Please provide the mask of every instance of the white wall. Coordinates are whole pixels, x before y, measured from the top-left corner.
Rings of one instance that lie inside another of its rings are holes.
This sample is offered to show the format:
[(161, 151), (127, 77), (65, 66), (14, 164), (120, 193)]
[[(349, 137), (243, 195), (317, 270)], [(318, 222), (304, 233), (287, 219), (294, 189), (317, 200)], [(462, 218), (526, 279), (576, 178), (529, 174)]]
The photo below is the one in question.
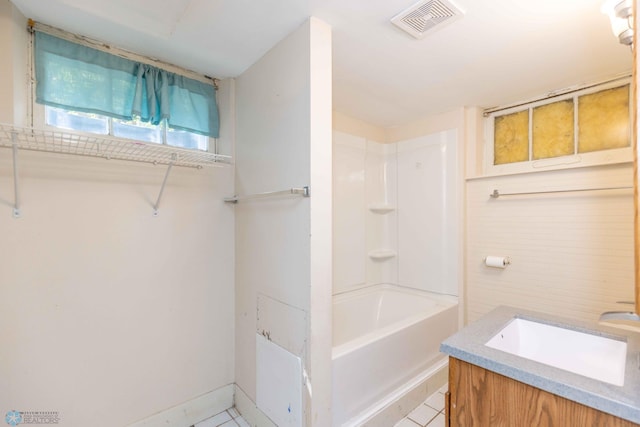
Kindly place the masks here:
[(28, 34), (26, 30), (26, 18), (7, 0), (0, 0), (0, 42), (4, 60), (0, 62), (0, 73), (1, 78), (0, 85), (0, 123), (9, 123), (17, 125), (24, 125), (26, 120), (27, 88), (27, 75), (25, 71), (27, 59), (27, 47)]
[[(313, 401), (305, 386), (305, 425), (330, 426), (331, 294), (331, 55), (331, 30), (322, 22), (312, 18), (278, 44), (241, 76), (237, 79), (236, 192), (241, 195), (280, 190), (311, 185), (311, 198), (280, 198), (241, 202), (236, 205), (236, 384), (250, 400), (256, 401), (257, 388), (263, 386), (256, 381), (256, 333), (258, 328), (270, 336), (273, 343), (302, 358), (313, 388)], [(263, 304), (269, 307), (269, 319), (258, 326), (258, 310)], [(304, 329), (300, 330), (300, 322), (308, 322)]]
[[(640, 156), (638, 151), (640, 148), (640, 129), (637, 124), (640, 123), (640, 99), (638, 96), (638, 89), (640, 86), (640, 55), (637, 54), (637, 47), (633, 54), (632, 108), (633, 114), (632, 141), (633, 153), (636, 171), (633, 175), (633, 184), (635, 188), (634, 192), (640, 193), (640, 173), (637, 172), (640, 165)], [(640, 314), (640, 214), (640, 200), (638, 200), (639, 195), (635, 195), (634, 208), (634, 263), (635, 267), (634, 276), (634, 288), (635, 312)], [(633, 26), (634, 34), (636, 41), (638, 38), (638, 33), (640, 24), (638, 19), (633, 19)], [(636, 1), (634, 8), (637, 14), (638, 7)], [(637, 45), (637, 41), (634, 44)]]
[[(633, 186), (633, 163), (560, 170), (498, 176), (484, 176), (486, 145), (491, 143), (491, 137), (484, 137), (484, 119), (475, 111), (468, 114), (467, 135), (478, 135), (467, 142), (466, 260), (465, 265), (466, 279), (467, 321), (473, 321), (500, 304), (595, 322), (603, 311), (629, 311), (632, 306), (619, 304), (615, 301), (634, 301), (633, 193), (632, 189), (608, 191), (585, 191), (490, 198), (489, 194), (495, 189), (502, 193), (531, 192)], [(482, 260), (488, 255), (509, 256), (513, 263), (504, 270), (485, 267)]]
[[(231, 167), (197, 170), (173, 167), (160, 207), (160, 217), (152, 217), (152, 205), (156, 199), (166, 168), (152, 165), (19, 151), (19, 185), (22, 203), (22, 219), (12, 218), (13, 188), (11, 151), (0, 149), (0, 259), (0, 342), (0, 414), (13, 409), (23, 411), (59, 411), (62, 426), (124, 426), (234, 383), (233, 272), (234, 255), (233, 210), (221, 200), (233, 192), (233, 171)], [(5, 22), (17, 20), (3, 0), (0, 7), (2, 52), (27, 48), (7, 45), (24, 39), (25, 27), (21, 23), (12, 27), (21, 32), (7, 38)], [(26, 100), (3, 96), (0, 111), (9, 111)], [(221, 97), (223, 129), (232, 127), (225, 110), (227, 101), (225, 94)], [(4, 61), (2, 66), (10, 65), (26, 76), (26, 64)], [(3, 85), (9, 75), (3, 73)]]
[[(157, 219), (151, 216), (152, 206), (163, 178), (163, 168), (29, 153), (20, 153), (21, 219), (12, 219), (10, 207), (3, 203), (0, 216), (2, 269), (0, 273), (0, 297), (4, 306), (0, 313), (3, 381), (0, 391), (1, 410), (59, 410), (66, 426), (103, 426), (126, 425), (233, 382), (233, 263), (232, 214), (220, 200), (232, 188), (230, 169), (196, 171), (173, 169)], [(11, 196), (11, 165), (3, 158), (1, 197)]]
[[(632, 185), (632, 168), (630, 164), (618, 165), (475, 179), (467, 181), (467, 207), (466, 294), (468, 310), (468, 321), (472, 321), (499, 305), (506, 305), (588, 321), (596, 321), (602, 312), (612, 310), (630, 310), (631, 306), (616, 304), (616, 301), (633, 300), (633, 190), (602, 191), (503, 197), (492, 199), (488, 195), (497, 188), (501, 193), (628, 186)], [(485, 267), (482, 260), (488, 255), (509, 256), (513, 263), (504, 270)]]
[(457, 129), (460, 135), (465, 134), (467, 112), (472, 109), (462, 108), (458, 109), (422, 118), (422, 119), (399, 126), (386, 129), (386, 142), (395, 142), (407, 140), (450, 129)]
[(351, 117), (337, 111), (333, 111), (333, 115), (332, 126), (333, 130), (342, 133), (352, 135), (356, 135), (368, 140), (377, 141), (381, 143), (385, 143), (387, 138), (385, 129)]

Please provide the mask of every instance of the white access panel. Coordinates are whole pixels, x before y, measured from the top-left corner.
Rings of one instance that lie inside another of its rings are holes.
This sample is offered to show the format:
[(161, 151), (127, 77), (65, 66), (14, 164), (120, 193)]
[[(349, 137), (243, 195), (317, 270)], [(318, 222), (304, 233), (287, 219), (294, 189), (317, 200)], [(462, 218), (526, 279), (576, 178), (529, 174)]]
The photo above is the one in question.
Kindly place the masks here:
[(285, 350), (260, 334), (256, 334), (256, 406), (279, 427), (288, 426), (302, 426), (302, 365), (301, 358)]

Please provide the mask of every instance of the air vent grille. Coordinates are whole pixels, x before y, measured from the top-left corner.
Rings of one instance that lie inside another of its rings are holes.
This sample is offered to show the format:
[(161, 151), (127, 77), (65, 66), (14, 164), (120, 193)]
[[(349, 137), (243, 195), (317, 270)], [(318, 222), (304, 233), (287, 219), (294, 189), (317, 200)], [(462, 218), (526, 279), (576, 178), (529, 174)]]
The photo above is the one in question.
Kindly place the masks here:
[(392, 18), (391, 22), (414, 37), (420, 39), (428, 33), (439, 29), (446, 24), (450, 23), (462, 17), (463, 13), (460, 9), (450, 2), (445, 0), (425, 0), (416, 4)]

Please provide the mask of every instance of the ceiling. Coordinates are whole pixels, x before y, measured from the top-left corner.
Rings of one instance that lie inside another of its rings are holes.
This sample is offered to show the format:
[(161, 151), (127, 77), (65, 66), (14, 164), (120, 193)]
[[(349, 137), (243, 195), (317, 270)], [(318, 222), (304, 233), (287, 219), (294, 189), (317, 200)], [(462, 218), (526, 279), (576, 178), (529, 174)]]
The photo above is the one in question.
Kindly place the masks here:
[(464, 106), (492, 107), (530, 99), (566, 87), (596, 82), (631, 72), (632, 56), (629, 48), (619, 44), (611, 32), (607, 17), (600, 12), (601, 0), (452, 0), (464, 13), (463, 17), (420, 40), (414, 39), (391, 24), (390, 18), (417, 2), (413, 0), (30, 0), (11, 0), (27, 18), (103, 41), (128, 50), (163, 60), (204, 74), (221, 78), (239, 76), (280, 40), (303, 23), (310, 16), (315, 16), (331, 25), (333, 30), (333, 101), (335, 110), (384, 128), (404, 124), (426, 116)]

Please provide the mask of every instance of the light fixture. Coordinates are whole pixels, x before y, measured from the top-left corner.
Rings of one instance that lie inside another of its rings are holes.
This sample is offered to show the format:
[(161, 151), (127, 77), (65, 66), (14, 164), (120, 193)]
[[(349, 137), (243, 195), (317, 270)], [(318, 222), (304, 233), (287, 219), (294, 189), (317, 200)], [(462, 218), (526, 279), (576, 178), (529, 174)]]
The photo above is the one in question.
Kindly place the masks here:
[(602, 5), (601, 10), (603, 13), (609, 16), (613, 33), (618, 38), (620, 43), (626, 45), (632, 45), (633, 41), (633, 0), (609, 0)]

